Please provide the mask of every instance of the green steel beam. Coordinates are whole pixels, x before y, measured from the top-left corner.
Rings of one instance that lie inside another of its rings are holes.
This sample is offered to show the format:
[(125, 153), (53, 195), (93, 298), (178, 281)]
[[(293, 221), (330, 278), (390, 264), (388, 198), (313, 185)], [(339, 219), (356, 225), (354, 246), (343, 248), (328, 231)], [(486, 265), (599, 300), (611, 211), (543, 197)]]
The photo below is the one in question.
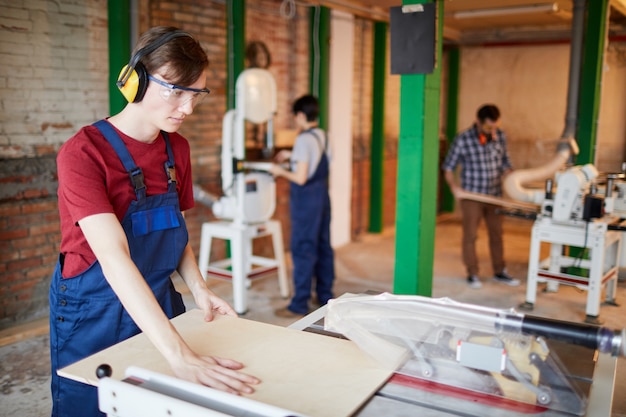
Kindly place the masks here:
[[(448, 76), (447, 95), (446, 120), (446, 133), (447, 144), (450, 145), (456, 136), (458, 128), (458, 115), (460, 75), (460, 47), (453, 47), (448, 50)], [(446, 212), (453, 212), (455, 207), (455, 201), (454, 197), (445, 181), (443, 181), (443, 193), (442, 198), (441, 211)]]
[[(441, 61), (443, 30), (443, 2), (437, 1), (436, 69), (430, 74), (401, 75), (400, 100), (400, 133), (398, 155), (398, 169), (397, 192), (394, 285), (394, 293), (431, 296), (434, 258), (434, 246), (436, 219), (437, 183), (439, 172), (439, 119), (441, 76)], [(403, 4), (425, 4), (433, 1), (404, 1)]]
[(600, 103), (603, 60), (603, 55), (607, 34), (607, 19), (609, 11), (609, 0), (595, 0), (586, 2), (587, 7), (586, 14), (583, 53), (581, 73), (581, 84), (578, 108), (578, 124), (576, 136), (580, 151), (576, 160), (576, 164), (594, 163), (598, 120)]
[[(226, 93), (228, 110), (234, 109), (236, 105), (236, 82), (237, 78), (245, 68), (245, 50), (246, 42), (245, 38), (246, 28), (246, 0), (227, 0), (227, 59), (226, 63), (227, 73), (227, 84)], [(231, 257), (231, 245), (229, 239), (226, 243), (226, 256)]]
[(373, 87), (372, 120), (370, 163), (370, 199), (369, 232), (380, 233), (383, 228), (384, 158), (384, 150), (385, 86), (387, 47), (387, 32), (388, 24), (384, 22), (375, 22), (373, 38)]
[(108, 34), (109, 56), (109, 114), (113, 115), (121, 111), (126, 104), (126, 100), (120, 92), (116, 85), (121, 69), (129, 62), (131, 50), (131, 25), (130, 0), (108, 0)]
[(246, 0), (230, 0), (226, 2), (227, 4), (227, 20), (228, 18), (227, 32), (227, 109), (235, 109), (235, 87), (237, 78), (244, 69), (245, 61), (245, 51), (246, 15), (245, 11), (246, 5)]
[(310, 88), (311, 94), (315, 95), (318, 99), (320, 108), (319, 125), (324, 130), (328, 129), (329, 78), (330, 44), (330, 8), (321, 6), (316, 6), (311, 8), (310, 17)]

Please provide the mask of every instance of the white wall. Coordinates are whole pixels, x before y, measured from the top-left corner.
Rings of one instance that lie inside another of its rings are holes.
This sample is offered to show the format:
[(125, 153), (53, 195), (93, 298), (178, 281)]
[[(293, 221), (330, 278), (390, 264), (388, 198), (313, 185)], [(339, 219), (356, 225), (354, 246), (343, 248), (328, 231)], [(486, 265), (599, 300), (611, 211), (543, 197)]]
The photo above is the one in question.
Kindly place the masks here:
[(329, 84), (329, 113), (328, 132), (333, 155), (330, 167), (330, 195), (332, 211), (331, 234), (331, 242), (333, 247), (341, 246), (350, 242), (351, 232), (352, 146), (352, 120), (350, 116), (352, 112), (353, 67), (354, 47), (354, 19), (352, 15), (333, 10), (331, 16), (331, 34)]
[[(529, 168), (542, 165), (554, 156), (556, 144), (564, 130), (568, 88), (570, 45), (565, 44), (495, 47), (467, 47), (461, 49), (461, 61), (458, 130), (469, 127), (475, 118), (477, 108), (483, 103), (494, 103), (500, 108), (502, 115), (502, 126), (508, 135), (511, 157), (516, 168)], [(612, 45), (607, 49), (602, 84), (602, 92), (599, 116), (595, 164), (599, 170), (613, 172), (619, 169), (621, 162), (626, 156), (626, 93), (626, 63), (623, 57), (626, 45), (622, 43)]]
[(626, 161), (626, 42), (609, 43), (606, 53), (602, 77), (602, 93), (599, 112), (598, 129), (597, 133), (598, 137), (596, 145), (596, 162), (601, 169), (608, 172), (617, 172), (621, 170), (621, 164)]

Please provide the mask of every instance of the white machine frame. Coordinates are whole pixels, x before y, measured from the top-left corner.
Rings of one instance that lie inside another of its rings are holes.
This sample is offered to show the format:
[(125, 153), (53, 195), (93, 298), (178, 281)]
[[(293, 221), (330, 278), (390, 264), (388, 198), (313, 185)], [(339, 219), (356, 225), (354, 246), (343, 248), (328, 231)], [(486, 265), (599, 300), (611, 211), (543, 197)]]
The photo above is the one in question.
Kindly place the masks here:
[[(236, 83), (236, 108), (228, 111), (223, 118), (222, 138), (221, 171), (224, 196), (212, 205), (213, 213), (221, 220), (203, 223), (202, 227), (198, 266), (204, 279), (215, 276), (232, 280), (234, 308), (237, 313), (244, 314), (247, 310), (246, 290), (251, 286), (250, 279), (277, 270), (281, 297), (286, 298), (290, 296), (285, 261), (281, 225), (279, 221), (271, 219), (275, 209), (275, 185), (273, 176), (268, 171), (272, 164), (267, 162), (245, 162), (245, 121), (257, 124), (267, 123), (267, 142), (270, 149), (273, 142), (273, 118), (277, 108), (277, 97), (275, 80), (268, 70), (257, 68), (248, 68), (240, 74)], [(271, 235), (274, 258), (254, 256), (252, 251), (253, 239)], [(211, 262), (210, 257), (213, 238), (228, 240), (231, 245), (231, 257)]]
[[(237, 313), (244, 314), (247, 310), (247, 304), (246, 289), (250, 287), (252, 279), (276, 271), (278, 276), (280, 294), (284, 298), (289, 297), (289, 286), (286, 267), (281, 226), (280, 222), (276, 220), (270, 220), (260, 224), (253, 224), (249, 225), (223, 221), (204, 223), (202, 227), (201, 240), (199, 255), (199, 268), (205, 280), (210, 276), (232, 280), (233, 294), (233, 307)], [(231, 258), (210, 262), (212, 239), (221, 239), (231, 241)], [(274, 252), (274, 258), (263, 257), (254, 255), (252, 250), (253, 240), (271, 235)]]
[[(598, 322), (602, 290), (606, 288), (605, 302), (614, 304), (619, 266), (619, 256), (621, 248), (621, 232), (608, 230), (608, 223), (600, 220), (587, 223), (583, 225), (571, 225), (554, 223), (550, 218), (539, 218), (532, 227), (526, 297), (526, 303), (534, 304), (536, 300), (537, 284), (541, 282), (548, 282), (548, 291), (554, 292), (558, 290), (559, 284), (574, 285), (587, 291), (586, 322)], [(576, 258), (563, 255), (563, 246), (570, 246), (590, 249), (589, 259)], [(572, 265), (589, 270), (589, 277), (565, 273), (561, 272), (561, 267), (572, 267)], [(542, 241), (550, 244), (550, 257), (540, 262), (540, 254)]]
[(225, 417), (229, 416), (248, 417), (305, 417), (294, 412), (247, 398), (220, 391), (201, 385), (136, 367), (129, 367), (126, 372), (126, 379), (122, 381), (111, 378), (102, 378), (99, 382), (98, 389), (99, 409), (111, 417), (137, 417), (141, 416), (160, 417)]

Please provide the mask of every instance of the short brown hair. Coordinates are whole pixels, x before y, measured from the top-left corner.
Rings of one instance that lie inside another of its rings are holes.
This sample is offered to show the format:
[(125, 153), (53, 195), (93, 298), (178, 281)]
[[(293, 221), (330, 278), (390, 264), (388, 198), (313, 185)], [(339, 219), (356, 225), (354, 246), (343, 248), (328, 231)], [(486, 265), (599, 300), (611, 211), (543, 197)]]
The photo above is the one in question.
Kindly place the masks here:
[(139, 62), (143, 64), (148, 74), (152, 74), (161, 69), (165, 71), (161, 74), (168, 82), (184, 86), (190, 85), (197, 81), (203, 71), (210, 65), (206, 53), (198, 41), (189, 34), (174, 27), (157, 26), (150, 29), (142, 34), (133, 52), (133, 56), (159, 39), (175, 32), (181, 33), (140, 58)]

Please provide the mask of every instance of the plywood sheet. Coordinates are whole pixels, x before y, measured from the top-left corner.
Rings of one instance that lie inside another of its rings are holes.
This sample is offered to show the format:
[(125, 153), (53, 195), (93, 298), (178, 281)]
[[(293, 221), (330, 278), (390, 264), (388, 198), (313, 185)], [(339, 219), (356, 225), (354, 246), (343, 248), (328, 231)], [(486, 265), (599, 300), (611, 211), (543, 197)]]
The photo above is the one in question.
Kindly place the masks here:
[[(196, 308), (172, 320), (175, 326), (190, 346), (198, 353), (234, 359), (246, 364), (244, 371), (263, 380), (249, 398), (311, 416), (349, 416), (385, 382), (393, 371), (384, 367), (366, 355), (353, 342), (234, 317), (218, 316), (211, 323), (203, 322), (202, 312)], [(141, 334), (58, 371), (59, 375), (82, 382), (97, 386), (95, 370), (101, 363), (108, 363), (113, 369), (113, 379), (123, 379), (127, 366), (136, 366), (169, 375), (173, 375), (167, 363), (145, 335)]]

